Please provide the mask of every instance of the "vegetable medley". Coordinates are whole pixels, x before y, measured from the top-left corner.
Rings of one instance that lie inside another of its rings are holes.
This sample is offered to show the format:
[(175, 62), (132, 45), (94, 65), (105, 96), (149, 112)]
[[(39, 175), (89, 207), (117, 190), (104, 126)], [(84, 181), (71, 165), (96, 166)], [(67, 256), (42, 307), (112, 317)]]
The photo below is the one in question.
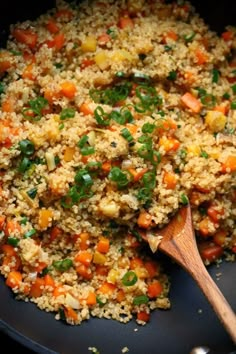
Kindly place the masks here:
[(56, 318), (65, 320), (71, 324), (77, 324), (93, 315), (128, 322), (135, 314), (138, 324), (149, 322), (151, 309), (169, 307), (169, 281), (157, 256), (150, 252), (142, 239), (149, 238), (156, 252), (159, 242), (157, 229), (163, 226), (180, 207), (190, 203), (201, 256), (206, 263), (220, 260), (222, 256), (234, 261), (236, 250), (236, 229), (235, 225), (236, 205), (236, 140), (235, 136), (236, 122), (236, 29), (230, 26), (219, 37), (207, 27), (188, 2), (122, 1), (108, 0), (78, 5), (59, 2), (57, 7), (37, 19), (12, 26), (7, 48), (0, 50), (0, 271), (18, 299), (30, 300), (42, 309), (56, 313)]

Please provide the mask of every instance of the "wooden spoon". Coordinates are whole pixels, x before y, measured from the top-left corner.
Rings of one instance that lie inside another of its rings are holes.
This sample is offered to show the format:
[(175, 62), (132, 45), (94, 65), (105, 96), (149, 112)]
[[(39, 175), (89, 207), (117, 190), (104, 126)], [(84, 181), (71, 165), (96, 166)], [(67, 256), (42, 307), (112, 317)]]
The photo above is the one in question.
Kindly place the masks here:
[[(186, 206), (181, 208), (167, 226), (157, 232), (158, 236), (162, 237), (161, 241), (158, 247), (158, 249), (165, 253), (172, 258), (184, 268), (193, 278), (197, 283), (212, 306), (218, 317), (231, 337), (234, 343), (236, 344), (236, 316), (225, 298), (207, 271), (205, 266), (199, 254), (196, 242), (192, 223), (191, 210), (190, 206)], [(150, 245), (150, 241), (148, 238), (147, 240)]]

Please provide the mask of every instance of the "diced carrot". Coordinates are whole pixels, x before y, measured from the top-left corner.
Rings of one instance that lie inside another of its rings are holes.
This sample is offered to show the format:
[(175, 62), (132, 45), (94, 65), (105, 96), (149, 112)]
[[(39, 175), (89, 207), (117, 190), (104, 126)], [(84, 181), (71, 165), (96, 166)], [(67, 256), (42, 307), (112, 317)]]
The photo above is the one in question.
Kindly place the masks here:
[(46, 25), (46, 27), (51, 34), (55, 34), (59, 32), (59, 28), (56, 22), (52, 19), (50, 19)]
[(150, 314), (149, 314), (145, 311), (141, 311), (137, 313), (137, 320), (144, 322), (149, 322), (150, 318)]
[(7, 217), (3, 215), (1, 216), (0, 217), (0, 230), (1, 232), (4, 228), (6, 218)]
[(98, 38), (98, 40), (97, 40), (99, 45), (102, 46), (109, 42), (111, 40), (110, 36), (106, 33), (101, 34)]
[(110, 246), (110, 242), (108, 238), (102, 237), (101, 237), (98, 242), (97, 247), (97, 251), (101, 253), (107, 253), (109, 250)]
[(88, 295), (88, 298), (87, 296), (86, 302), (88, 306), (92, 306), (96, 304), (97, 302), (96, 298), (96, 294), (94, 292), (90, 292)]
[(44, 278), (37, 277), (35, 281), (32, 285), (29, 293), (30, 296), (36, 298), (42, 296), (44, 290), (45, 284)]
[(109, 173), (111, 169), (112, 165), (111, 167), (111, 162), (109, 161), (105, 161), (107, 162), (102, 163), (102, 167), (101, 167), (103, 171)]
[(233, 189), (231, 194), (231, 198), (230, 198), (233, 203), (236, 203), (236, 189)]
[(94, 59), (89, 58), (85, 58), (82, 60), (81, 67), (80, 65), (81, 70), (83, 70), (88, 67), (94, 65), (95, 63)]
[(108, 272), (108, 267), (103, 265), (96, 265), (96, 274), (102, 276), (107, 276)]
[(200, 101), (194, 96), (191, 93), (187, 92), (181, 97), (181, 99), (182, 103), (187, 107), (193, 112), (195, 113), (199, 113), (201, 109), (202, 106)]
[(75, 96), (77, 90), (76, 87), (74, 83), (69, 81), (63, 81), (65, 82), (61, 83), (61, 91), (62, 95), (68, 98), (69, 99), (73, 99)]
[(125, 300), (125, 294), (123, 290), (121, 289), (119, 290), (118, 290), (116, 298), (116, 300), (120, 303)]
[(214, 107), (214, 111), (218, 111), (224, 114), (224, 115), (227, 114), (227, 106), (223, 105), (225, 106), (221, 105), (218, 105)]
[(125, 17), (121, 17), (119, 20), (118, 25), (119, 28), (123, 29), (127, 28), (132, 29), (134, 26), (133, 20), (128, 16), (123, 16)]
[(162, 146), (167, 153), (170, 152), (177, 151), (180, 145), (179, 139), (178, 141), (177, 139), (170, 137), (162, 136), (159, 140), (159, 145)]
[(105, 295), (106, 293), (106, 295), (110, 295), (115, 291), (116, 287), (114, 284), (106, 282), (104, 282), (98, 289), (98, 293), (101, 293)]
[(93, 276), (91, 271), (89, 267), (85, 266), (84, 264), (80, 264), (80, 265), (76, 267), (76, 272), (85, 279), (88, 280), (90, 280), (92, 277)]
[(199, 250), (200, 254), (203, 259), (208, 261), (211, 262), (221, 257), (223, 253), (223, 249), (222, 247), (211, 242), (205, 242), (200, 245)]
[(77, 321), (78, 319), (78, 315), (75, 310), (68, 306), (64, 308), (64, 312), (66, 317), (67, 318), (73, 321)]
[(213, 236), (213, 239), (214, 243), (220, 246), (223, 246), (225, 243), (227, 235), (227, 232), (225, 230), (221, 229), (222, 230), (218, 230)]
[(55, 226), (54, 225), (50, 231), (50, 236), (49, 241), (52, 242), (58, 238), (60, 235), (61, 237), (62, 232), (62, 229), (58, 228), (60, 227)]
[(171, 190), (175, 189), (175, 188), (177, 184), (177, 179), (175, 174), (173, 173), (171, 173), (167, 171), (164, 172), (163, 181), (166, 187), (166, 189), (173, 189)]
[(10, 113), (14, 112), (14, 103), (15, 103), (13, 99), (9, 97), (7, 98), (6, 98), (2, 101), (1, 106), (3, 112)]
[(153, 281), (152, 283), (148, 284), (148, 288), (147, 293), (150, 299), (151, 298), (155, 298), (159, 296), (162, 292), (163, 291), (163, 287), (161, 283), (157, 280)]
[(83, 250), (81, 251), (86, 250), (87, 250), (89, 246), (89, 240), (90, 236), (89, 233), (85, 232), (81, 232), (83, 233), (79, 234), (80, 244), (79, 242), (80, 250)]
[(42, 209), (40, 210), (39, 211), (39, 218), (38, 222), (40, 229), (46, 229), (50, 224), (52, 222), (53, 214), (52, 210), (48, 209)]
[(6, 281), (6, 285), (11, 288), (16, 288), (20, 287), (22, 280), (22, 274), (20, 272), (16, 271), (10, 271), (8, 275)]
[(213, 222), (219, 222), (220, 217), (223, 215), (224, 215), (224, 209), (222, 208), (218, 210), (216, 207), (217, 206), (212, 205), (210, 206), (209, 206), (207, 210), (207, 214)]
[(35, 73), (33, 71), (34, 67), (35, 67), (33, 63), (31, 63), (27, 65), (24, 69), (22, 73), (22, 78), (25, 79), (34, 80), (35, 78)]
[(236, 154), (235, 156), (233, 155), (229, 155), (224, 162), (225, 163), (222, 163), (221, 171), (224, 173), (226, 173), (235, 172), (236, 170)]
[(158, 129), (159, 133), (163, 130), (165, 132), (171, 130), (175, 131), (177, 128), (177, 124), (171, 119), (169, 118), (162, 121), (162, 123), (161, 128)]
[(134, 248), (138, 248), (140, 246), (140, 242), (138, 241), (136, 237), (130, 234), (128, 234), (127, 239), (129, 243), (129, 247)]
[(133, 168), (129, 168), (128, 171), (133, 177), (133, 181), (136, 182), (140, 180), (147, 171), (148, 173), (148, 168), (145, 168), (141, 170), (138, 172), (134, 169)]
[(177, 41), (178, 39), (178, 34), (172, 30), (171, 30), (167, 32), (164, 37), (165, 43), (167, 39), (174, 41)]
[(137, 257), (133, 257), (130, 261), (130, 263), (129, 268), (133, 270), (137, 268), (143, 267), (144, 266), (143, 261), (141, 258)]
[(53, 288), (55, 287), (55, 283), (54, 280), (50, 274), (46, 274), (44, 277), (44, 282), (45, 286), (49, 286)]
[(195, 52), (195, 55), (197, 60), (197, 64), (200, 65), (201, 65), (205, 64), (208, 60), (208, 56), (205, 52), (198, 48)]
[(140, 212), (137, 222), (138, 226), (142, 228), (146, 229), (150, 227), (152, 222), (152, 216), (147, 212), (143, 210), (143, 211)]
[(25, 29), (15, 28), (12, 33), (13, 37), (20, 43), (22, 43), (26, 45), (30, 48), (33, 49), (36, 47), (38, 39), (38, 35), (36, 33), (29, 29)]
[(4, 230), (5, 235), (9, 237), (10, 236), (17, 235), (15, 234), (20, 234), (21, 232), (21, 227), (19, 223), (15, 220), (13, 219), (9, 219), (8, 221), (7, 219)]
[(7, 256), (11, 257), (16, 255), (17, 254), (13, 246), (7, 244), (3, 244), (1, 247), (2, 252)]
[(35, 269), (35, 271), (39, 273), (44, 269), (47, 267), (47, 263), (43, 262), (39, 262), (37, 266), (33, 268)]
[(68, 9), (60, 9), (60, 11), (59, 9), (55, 15), (56, 18), (64, 18), (69, 21), (70, 20), (72, 19), (73, 15), (72, 11), (71, 11)]
[(224, 41), (229, 41), (233, 40), (234, 35), (232, 31), (226, 31), (222, 33), (221, 36), (222, 37)]
[(210, 221), (208, 217), (206, 217), (202, 219), (199, 223), (199, 231), (201, 235), (201, 236), (206, 237), (208, 237), (210, 234), (209, 225)]
[(76, 255), (74, 259), (76, 261), (74, 262), (79, 262), (83, 264), (84, 266), (89, 267), (91, 263), (93, 258), (93, 254), (91, 252), (87, 251), (82, 251)]
[(129, 131), (131, 134), (132, 135), (133, 135), (137, 132), (138, 128), (135, 124), (128, 123), (127, 122), (126, 127)]
[(60, 33), (56, 35), (55, 36), (53, 40), (54, 44), (54, 48), (59, 51), (60, 50), (62, 49), (65, 43), (65, 35), (62, 33)]
[(233, 253), (236, 253), (236, 246), (233, 246), (232, 249), (231, 249)]
[(153, 278), (155, 276), (158, 274), (158, 266), (156, 262), (152, 261), (146, 261), (144, 265), (147, 271), (148, 271), (149, 277)]
[(0, 75), (4, 73), (9, 69), (10, 69), (12, 65), (9, 59), (10, 58), (6, 58), (8, 57), (4, 55), (5, 56), (1, 55), (0, 58)]
[(187, 81), (191, 84), (192, 84), (196, 81), (196, 77), (192, 71), (185, 71), (184, 73), (184, 77), (186, 81)]
[(61, 285), (57, 285), (57, 287), (56, 285), (53, 291), (53, 297), (57, 298), (58, 297), (66, 294), (66, 292), (65, 288)]
[(53, 104), (54, 100), (58, 99), (59, 97), (59, 93), (55, 91), (50, 88), (46, 87), (44, 93), (44, 98), (47, 99), (47, 102), (48, 100), (49, 104)]
[(79, 108), (80, 113), (83, 113), (85, 115), (93, 115), (94, 112), (93, 111), (90, 107), (89, 104), (88, 104), (84, 102)]
[(21, 261), (20, 257), (17, 255), (13, 255), (15, 256), (5, 256), (3, 259), (2, 266), (7, 266), (9, 267), (11, 271), (18, 271), (20, 268), (22, 264)]

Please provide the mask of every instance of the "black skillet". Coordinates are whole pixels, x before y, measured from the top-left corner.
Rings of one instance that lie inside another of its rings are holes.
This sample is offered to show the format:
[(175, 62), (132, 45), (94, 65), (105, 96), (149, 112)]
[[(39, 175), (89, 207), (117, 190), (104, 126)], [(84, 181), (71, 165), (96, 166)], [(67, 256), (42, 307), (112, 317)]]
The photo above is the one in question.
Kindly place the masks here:
[[(233, 353), (236, 349), (198, 288), (190, 277), (177, 266), (168, 262), (167, 270), (171, 278), (172, 285), (170, 295), (172, 306), (171, 310), (165, 311), (155, 311), (152, 315), (150, 323), (144, 327), (140, 327), (133, 321), (125, 325), (111, 320), (91, 319), (80, 326), (72, 327), (55, 320), (53, 315), (39, 310), (32, 304), (14, 300), (12, 293), (4, 284), (4, 280), (0, 277), (0, 353), (7, 353), (14, 352), (28, 354), (38, 353), (83, 354), (91, 353), (88, 348), (95, 347), (99, 350), (100, 354), (121, 354), (124, 347), (128, 348), (130, 354), (189, 354), (192, 349), (197, 346), (206, 346), (212, 349), (210, 353), (221, 354)], [(8, 24), (35, 17), (54, 6), (54, 0), (37, 0), (29, 2), (25, 0), (0, 0), (0, 35), (1, 46), (3, 45), (7, 36)], [(236, 25), (236, 0), (215, 1), (211, 0), (202, 1), (192, 0), (201, 15), (214, 31), (222, 31), (227, 24)], [(235, 263), (223, 263), (219, 268), (213, 265), (208, 269), (234, 310), (236, 311), (236, 291), (235, 282), (236, 270)], [(164, 263), (167, 260), (162, 255)]]

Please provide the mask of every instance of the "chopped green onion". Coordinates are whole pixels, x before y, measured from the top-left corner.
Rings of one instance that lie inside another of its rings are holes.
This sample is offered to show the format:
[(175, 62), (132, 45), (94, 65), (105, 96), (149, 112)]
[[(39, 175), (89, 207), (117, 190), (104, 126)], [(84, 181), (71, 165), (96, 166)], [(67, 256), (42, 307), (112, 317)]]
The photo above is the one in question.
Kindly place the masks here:
[(181, 159), (185, 159), (187, 155), (187, 151), (184, 149), (182, 149), (179, 151), (179, 155)]
[(35, 188), (37, 187), (33, 188), (28, 191), (27, 192), (28, 196), (32, 199), (36, 199), (35, 198), (37, 194), (37, 188)]
[(13, 50), (10, 50), (11, 53), (15, 56), (21, 56), (22, 54), (22, 52)]
[(111, 88), (105, 90), (91, 89), (89, 92), (90, 96), (96, 104), (97, 103), (106, 104), (112, 106), (118, 102), (121, 101), (125, 100), (128, 96), (132, 88), (132, 84), (127, 82), (122, 84), (118, 84)]
[(54, 159), (55, 165), (59, 165), (60, 164), (60, 160), (59, 156), (55, 156)]
[(4, 93), (5, 91), (4, 85), (1, 81), (0, 83), (0, 95)]
[(168, 77), (167, 75), (167, 79), (171, 81), (175, 81), (177, 77), (177, 72), (175, 71), (170, 71)]
[(29, 238), (36, 234), (36, 230), (34, 228), (28, 231), (24, 234), (24, 238)]
[(207, 213), (207, 208), (200, 206), (198, 209), (200, 214), (202, 215), (206, 215)]
[(26, 172), (31, 166), (32, 164), (30, 160), (26, 157), (24, 157), (21, 161), (18, 168), (18, 171), (22, 173)]
[(58, 312), (60, 320), (65, 321), (66, 321), (66, 319), (65, 312), (63, 308), (59, 308), (59, 311)]
[(23, 140), (22, 139), (19, 143), (19, 147), (22, 153), (27, 156), (31, 156), (34, 152), (35, 151), (35, 147), (32, 141), (31, 141), (27, 139)]
[(96, 298), (96, 301), (99, 305), (99, 307), (103, 307), (106, 303), (107, 302), (103, 302), (99, 297), (98, 295)]
[(116, 72), (115, 76), (119, 78), (124, 78), (125, 77), (125, 73), (123, 71), (120, 71)]
[(148, 296), (145, 295), (141, 295), (136, 297), (133, 299), (133, 304), (135, 305), (139, 305), (148, 303), (149, 299)]
[(86, 156), (90, 155), (95, 153), (95, 148), (91, 146), (88, 146), (81, 148), (80, 153), (81, 151), (81, 155)]
[(234, 102), (231, 102), (231, 108), (232, 110), (236, 110), (236, 101), (232, 101)]
[(231, 88), (234, 94), (236, 94), (236, 85), (235, 83), (232, 87), (231, 85)]
[(15, 247), (17, 246), (20, 240), (16, 238), (12, 237), (8, 237), (7, 239), (7, 243), (12, 246)]
[(116, 182), (118, 188), (121, 189), (127, 186), (129, 182), (129, 181), (126, 174), (125, 173), (121, 171), (121, 169), (117, 167), (113, 167), (110, 172), (108, 176), (108, 177), (111, 181)]
[(122, 277), (122, 281), (123, 285), (128, 286), (133, 286), (138, 280), (138, 278), (135, 272), (133, 271), (129, 271)]
[(123, 138), (127, 140), (129, 143), (133, 141), (134, 139), (130, 132), (127, 128), (125, 128), (121, 130), (121, 134)]
[[(42, 115), (42, 110), (47, 106), (48, 102), (44, 97), (39, 97), (37, 98), (29, 101), (29, 107), (27, 107), (23, 108), (22, 113), (24, 117), (25, 118), (34, 121), (38, 121), (41, 119)], [(33, 117), (29, 114), (26, 113), (33, 113), (34, 115)]]
[(230, 94), (226, 92), (227, 93), (224, 93), (222, 97), (225, 99), (228, 99), (226, 100), (230, 99)]
[(55, 63), (54, 66), (58, 69), (59, 69), (63, 67), (63, 64), (61, 63)]
[(86, 168), (93, 170), (96, 169), (100, 169), (102, 167), (102, 163), (101, 162), (91, 161), (92, 162), (88, 162), (88, 165), (87, 163)]
[(63, 129), (65, 125), (63, 123), (59, 125), (59, 130), (62, 130)]
[(208, 159), (209, 156), (207, 152), (202, 150), (200, 156), (206, 159)]
[(198, 92), (198, 96), (201, 97), (206, 95), (207, 93), (205, 89), (198, 87), (196, 89)]
[(90, 175), (87, 170), (83, 169), (82, 169), (78, 171), (77, 172), (74, 179), (77, 184), (82, 187), (89, 187), (89, 186), (93, 185), (93, 181)]
[(87, 135), (84, 135), (79, 141), (77, 144), (80, 149), (84, 147), (88, 141), (89, 139)]
[(134, 229), (130, 231), (132, 235), (134, 235), (136, 239), (137, 239), (140, 243), (143, 239), (141, 235), (137, 230)]
[(94, 111), (95, 118), (98, 124), (104, 126), (108, 126), (110, 123), (110, 119), (111, 119), (109, 115), (108, 114), (104, 112), (103, 108), (101, 106), (97, 106), (97, 107)]
[(132, 122), (133, 120), (133, 116), (131, 112), (124, 106), (120, 111), (114, 110), (109, 114), (110, 119), (114, 120), (116, 122), (121, 125), (123, 125), (127, 123), (128, 122)]
[(220, 74), (219, 70), (218, 70), (214, 68), (212, 70), (212, 82), (214, 83), (218, 83), (220, 75)]
[(211, 94), (204, 94), (206, 95), (202, 95), (200, 100), (202, 104), (209, 108), (214, 108), (216, 104), (216, 97)]
[(143, 73), (137, 73), (139, 72), (135, 73), (134, 73), (133, 77), (133, 81), (139, 84), (148, 84), (151, 80), (150, 76), (147, 75)]
[(111, 28), (109, 28), (106, 33), (113, 39), (115, 39), (117, 36), (115, 29)]
[(73, 263), (71, 259), (65, 259), (61, 261), (53, 261), (53, 263), (52, 264), (55, 269), (61, 272), (63, 272), (69, 270), (73, 265)]
[(191, 34), (185, 35), (183, 37), (186, 43), (188, 43), (192, 41), (196, 35), (195, 31), (194, 33), (193, 31)]
[(22, 217), (21, 221), (20, 219), (20, 224), (22, 225), (26, 225), (28, 221), (27, 217)]
[(145, 58), (148, 56), (146, 54), (142, 53), (141, 53), (138, 55), (140, 60), (142, 61), (146, 59)]
[(168, 45), (165, 45), (164, 48), (165, 52), (166, 50), (167, 52), (172, 50), (172, 47)]
[(74, 118), (75, 116), (75, 109), (71, 108), (66, 108), (62, 109), (62, 110), (60, 114), (60, 119), (63, 120), (67, 119), (68, 118)]
[(154, 131), (156, 127), (155, 124), (147, 123), (145, 123), (142, 127), (142, 131), (144, 134), (149, 133), (153, 133), (153, 131)]
[(189, 200), (187, 196), (183, 193), (184, 194), (181, 194), (180, 198), (181, 196), (181, 201), (183, 205), (187, 205), (189, 202)]
[(144, 85), (141, 85), (137, 86), (135, 92), (136, 92), (136, 96), (139, 98), (140, 102), (134, 105), (135, 110), (140, 113), (148, 112), (152, 112), (153, 111), (159, 106), (162, 104), (162, 100), (161, 96), (158, 95), (155, 88), (151, 86), (149, 86), (142, 84)]

